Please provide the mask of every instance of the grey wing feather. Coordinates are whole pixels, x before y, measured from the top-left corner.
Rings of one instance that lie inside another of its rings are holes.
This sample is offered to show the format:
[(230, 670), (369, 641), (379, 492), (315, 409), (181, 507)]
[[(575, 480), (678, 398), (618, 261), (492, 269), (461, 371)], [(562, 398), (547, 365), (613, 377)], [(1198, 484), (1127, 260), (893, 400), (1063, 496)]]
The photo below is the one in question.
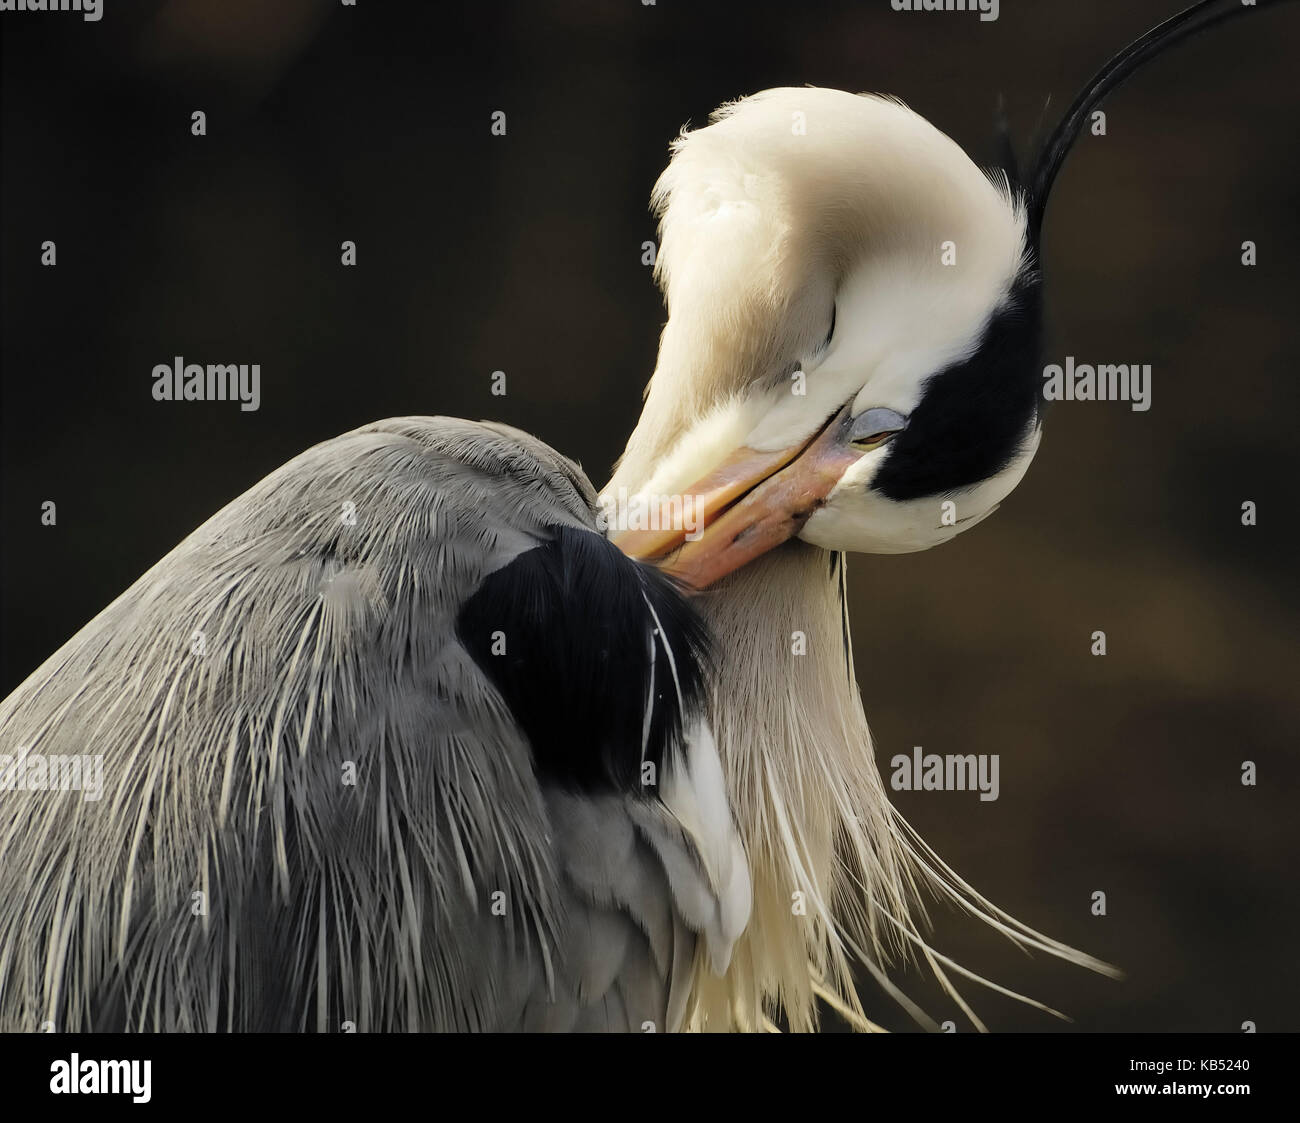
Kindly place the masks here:
[[(597, 1028), (665, 1032), (682, 1028), (696, 962), (698, 937), (706, 930), (712, 911), (691, 919), (674, 903), (682, 897), (696, 902), (706, 896), (716, 909), (718, 893), (710, 884), (686, 835), (646, 813), (646, 803), (615, 796), (592, 798), (552, 791), (548, 802), (556, 829), (564, 896), (562, 952), (557, 961), (555, 989), (565, 995), (564, 1009), (574, 1020), (566, 1028), (584, 1030)], [(529, 1019), (540, 1018), (549, 998), (537, 993), (530, 1004)]]
[(547, 790), (537, 776), (529, 746), (503, 700), (455, 638), (456, 609), (486, 575), (544, 539), (548, 525), (595, 529), (594, 493), (578, 469), (541, 443), (504, 427), (410, 417), (381, 422), (320, 445), (285, 465), (204, 524), (76, 635), (0, 706), (0, 763), (30, 780), (34, 761), (78, 757), (103, 761), (102, 799), (44, 790), (0, 792), (0, 1030), (30, 1030), (49, 1020), (57, 1029), (258, 1030), (599, 1028), (680, 1025), (695, 959), (697, 895), (688, 838), (652, 844), (626, 802)]

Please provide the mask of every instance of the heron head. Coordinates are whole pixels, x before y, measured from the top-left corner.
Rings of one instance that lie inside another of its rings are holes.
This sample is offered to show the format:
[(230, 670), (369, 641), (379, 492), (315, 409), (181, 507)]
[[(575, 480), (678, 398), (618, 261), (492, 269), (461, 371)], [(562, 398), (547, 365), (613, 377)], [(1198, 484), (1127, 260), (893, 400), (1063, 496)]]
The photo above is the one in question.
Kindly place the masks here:
[(896, 100), (813, 88), (769, 90), (718, 111), (709, 127), (683, 134), (654, 193), (662, 224), (657, 270), (670, 312), (641, 422), (603, 499), (615, 521), (615, 540), (632, 555), (654, 559), (700, 589), (793, 536), (836, 550), (889, 553), (927, 549), (986, 518), (1021, 479), (1038, 445), (1040, 429), (1039, 282), (1027, 208), (1005, 179), (983, 173), (954, 142)]
[[(1041, 437), (1039, 250), (1044, 213), (1057, 174), (1093, 109), (1132, 74), (1177, 42), (1273, 3), (1199, 0), (1114, 54), (1085, 85), (1038, 150), (1023, 182), (981, 172), (954, 142), (896, 100), (813, 88), (771, 89), (718, 110), (707, 127), (681, 135), (652, 197), (662, 223), (656, 270), (670, 310), (643, 415), (602, 501), (615, 518), (614, 539), (632, 556), (650, 558), (700, 589), (792, 537), (846, 551), (905, 552), (936, 546), (987, 517), (1023, 477)], [(629, 495), (635, 517), (649, 526), (623, 525)]]

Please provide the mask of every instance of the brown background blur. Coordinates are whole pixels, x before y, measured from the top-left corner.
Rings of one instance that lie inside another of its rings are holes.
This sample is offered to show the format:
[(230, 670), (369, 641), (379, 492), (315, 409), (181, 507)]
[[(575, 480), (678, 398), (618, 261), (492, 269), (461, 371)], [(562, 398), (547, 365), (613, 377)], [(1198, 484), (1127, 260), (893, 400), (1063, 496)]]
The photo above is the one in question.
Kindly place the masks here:
[[(452, 6), (319, 0), (106, 0), (102, 23), (49, 14), (4, 14), (0, 187), (3, 210), (3, 693), (17, 685), (57, 646), (203, 519), (302, 448), (382, 416), (440, 413), (503, 420), (533, 431), (604, 480), (636, 418), (664, 313), (639, 247), (655, 234), (645, 203), (675, 131), (725, 100), (774, 85), (807, 83), (897, 94), (987, 163), (996, 94), (1004, 93), (1017, 137), (1030, 135), (1048, 94), (1058, 110), (1107, 55), (1180, 6), (1179, 0), (1004, 0), (996, 23), (968, 14), (892, 13), (887, 2), (705, 5), (673, 0)], [(1048, 359), (1154, 364), (1153, 409), (1137, 414), (1121, 403), (1059, 404), (1027, 480), (991, 521), (930, 554), (850, 559), (858, 671), (881, 762), (910, 749), (1001, 754), (1001, 799), (983, 804), (971, 793), (899, 793), (898, 805), (933, 846), (989, 897), (1025, 921), (1127, 969), (1119, 984), (1016, 950), (939, 908), (937, 943), (957, 959), (1072, 1014), (1082, 1030), (1297, 1030), (1297, 1000), (1296, 520), (1300, 97), (1295, 80), (1300, 6), (1241, 20), (1164, 56), (1108, 100), (1109, 136), (1084, 137), (1064, 170), (1047, 222)], [(262, 408), (153, 402), (150, 371), (172, 359), (262, 364)], [(972, 994), (991, 1028), (1051, 1030), (1063, 1024), (997, 996)], [(937, 1019), (958, 1016), (935, 988), (911, 976), (903, 981)], [(908, 1020), (873, 994), (873, 1014), (897, 1029)], [(339, 266), (341, 240), (358, 242), (359, 266)], [(42, 240), (58, 242), (58, 267), (39, 267)], [(190, 112), (207, 111), (209, 136), (190, 136)], [(38, 525), (43, 500), (58, 502), (57, 528)], [(1258, 762), (1259, 787), (1240, 785), (1242, 760)], [(1242, 500), (1259, 504), (1259, 526), (1240, 526)], [(489, 395), (494, 369), (508, 372), (509, 396)], [(1259, 265), (1241, 267), (1242, 240), (1258, 242)], [(1090, 916), (1092, 891), (1108, 893), (1109, 915)], [(508, 113), (508, 136), (490, 136), (489, 115)], [(1107, 631), (1109, 655), (1088, 653), (1095, 629)]]

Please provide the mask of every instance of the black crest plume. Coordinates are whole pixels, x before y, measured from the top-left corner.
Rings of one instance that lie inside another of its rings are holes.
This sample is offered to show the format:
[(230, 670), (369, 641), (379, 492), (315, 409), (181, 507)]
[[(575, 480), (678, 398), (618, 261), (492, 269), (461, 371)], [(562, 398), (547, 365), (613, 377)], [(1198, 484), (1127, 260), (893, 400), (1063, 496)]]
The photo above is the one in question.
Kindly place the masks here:
[(1280, 4), (1286, 0), (1258, 0), (1258, 4), (1243, 4), (1241, 0), (1201, 0), (1152, 29), (1111, 58), (1084, 87), (1043, 145), (1025, 184), (1028, 193), (1030, 229), (1033, 243), (1038, 241), (1047, 200), (1056, 177), (1088, 116), (1105, 97), (1148, 61), (1167, 49), (1200, 31), (1235, 17)]

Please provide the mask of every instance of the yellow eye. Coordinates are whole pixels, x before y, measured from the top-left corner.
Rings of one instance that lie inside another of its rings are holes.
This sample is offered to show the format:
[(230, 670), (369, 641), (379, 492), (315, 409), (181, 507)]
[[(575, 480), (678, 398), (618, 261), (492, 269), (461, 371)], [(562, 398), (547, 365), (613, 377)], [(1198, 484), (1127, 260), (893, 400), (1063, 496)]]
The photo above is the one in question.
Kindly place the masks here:
[(860, 451), (869, 451), (882, 445), (898, 432), (906, 427), (908, 418), (893, 409), (882, 407), (875, 407), (865, 411), (852, 420), (849, 435), (849, 444)]
[(876, 448), (888, 441), (891, 437), (896, 434), (892, 431), (879, 432), (859, 439), (852, 440), (853, 447), (866, 451)]

